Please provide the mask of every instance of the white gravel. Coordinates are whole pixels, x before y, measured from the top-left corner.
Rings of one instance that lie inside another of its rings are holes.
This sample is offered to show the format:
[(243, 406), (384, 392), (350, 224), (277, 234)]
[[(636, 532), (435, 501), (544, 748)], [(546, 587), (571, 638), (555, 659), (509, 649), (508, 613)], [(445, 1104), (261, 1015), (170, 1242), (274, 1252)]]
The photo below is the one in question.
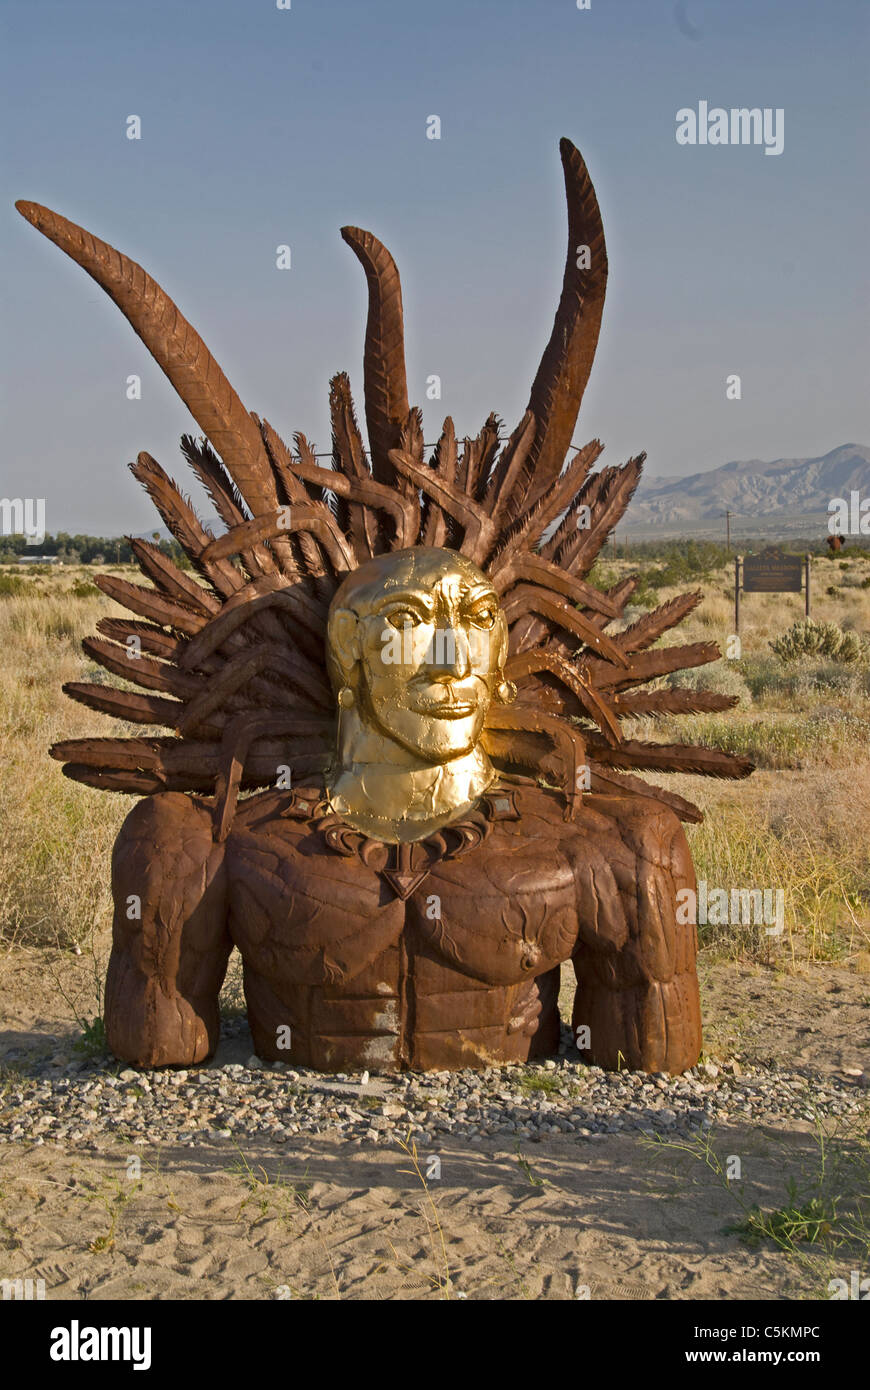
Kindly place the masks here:
[[(679, 1077), (631, 1072), (608, 1073), (580, 1062), (566, 1035), (559, 1061), (456, 1072), (328, 1076), (278, 1063), (270, 1066), (256, 1058), (195, 1068), (141, 1072), (105, 1058), (82, 1061), (68, 1045), (46, 1057), (7, 1048), (0, 1062), (0, 1141), (86, 1147), (109, 1135), (135, 1146), (169, 1142), (194, 1147), (231, 1138), (286, 1144), (297, 1134), (316, 1133), (358, 1144), (388, 1143), (409, 1137), (429, 1146), (447, 1135), (479, 1143), (489, 1135), (533, 1142), (549, 1134), (573, 1135), (583, 1142), (621, 1131), (685, 1136), (729, 1123), (781, 1125), (824, 1117), (852, 1117), (867, 1112), (867, 1074), (819, 1078), (780, 1068), (751, 1066), (737, 1060), (705, 1063)], [(248, 1029), (241, 1020), (228, 1020), (223, 1024), (223, 1040), (241, 1042)]]

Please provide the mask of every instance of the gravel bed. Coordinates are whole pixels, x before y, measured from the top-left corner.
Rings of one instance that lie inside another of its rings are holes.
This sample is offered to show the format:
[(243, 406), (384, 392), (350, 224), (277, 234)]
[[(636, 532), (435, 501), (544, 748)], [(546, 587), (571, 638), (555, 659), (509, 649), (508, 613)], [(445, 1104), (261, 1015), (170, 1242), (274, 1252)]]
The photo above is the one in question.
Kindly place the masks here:
[[(435, 1146), (449, 1136), (479, 1144), (490, 1135), (525, 1142), (560, 1133), (584, 1140), (619, 1132), (685, 1137), (728, 1123), (780, 1125), (811, 1122), (818, 1117), (847, 1119), (867, 1112), (867, 1072), (816, 1079), (779, 1067), (742, 1065), (738, 1057), (722, 1063), (706, 1062), (679, 1077), (634, 1072), (608, 1073), (580, 1061), (566, 1031), (559, 1058), (539, 1064), (492, 1067), (483, 1071), (329, 1076), (279, 1063), (270, 1066), (256, 1059), (175, 1070), (136, 1071), (107, 1058), (81, 1061), (71, 1049), (41, 1058), (8, 1048), (0, 1061), (0, 1141), (86, 1147), (109, 1136), (134, 1146), (170, 1143), (192, 1147), (228, 1139), (286, 1144), (299, 1134), (320, 1134), (358, 1145), (412, 1139), (419, 1146)], [(247, 1033), (245, 1023), (230, 1019), (223, 1024), (224, 1039)]]

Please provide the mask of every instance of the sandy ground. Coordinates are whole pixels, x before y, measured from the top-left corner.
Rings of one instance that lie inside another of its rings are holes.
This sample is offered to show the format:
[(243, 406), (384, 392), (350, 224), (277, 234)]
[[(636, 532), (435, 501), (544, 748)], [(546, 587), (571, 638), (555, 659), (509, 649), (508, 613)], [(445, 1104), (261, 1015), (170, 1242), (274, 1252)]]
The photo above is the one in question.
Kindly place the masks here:
[[(325, 1141), (308, 1141), (292, 1152), (251, 1145), (243, 1152), (228, 1141), (191, 1150), (135, 1151), (143, 1163), (138, 1181), (125, 1150), (69, 1154), (49, 1147), (3, 1158), (3, 1276), (44, 1278), (47, 1298), (203, 1299), (250, 1298), (577, 1298), (638, 1299), (782, 1299), (820, 1297), (826, 1279), (840, 1270), (821, 1259), (798, 1263), (774, 1247), (751, 1250), (722, 1229), (741, 1214), (732, 1193), (700, 1161), (623, 1136), (606, 1136), (583, 1144), (543, 1140), (518, 1154), (486, 1142), (472, 1148), (446, 1144), (439, 1152), (441, 1177), (423, 1186), (406, 1154), (390, 1147), (350, 1151)], [(745, 1197), (773, 1206), (783, 1197), (783, 1162), (798, 1170), (814, 1161), (812, 1140), (806, 1135), (729, 1130), (722, 1151), (742, 1155)]]
[[(701, 1157), (631, 1134), (571, 1138), (549, 1135), (518, 1147), (501, 1138), (445, 1143), (420, 1155), (420, 1170), (397, 1146), (338, 1144), (325, 1136), (282, 1145), (224, 1140), (188, 1148), (112, 1145), (64, 1150), (52, 1145), (4, 1145), (0, 1151), (0, 1278), (44, 1278), (47, 1298), (137, 1299), (395, 1298), (569, 1299), (777, 1299), (825, 1298), (828, 1278), (849, 1274), (849, 1261), (813, 1249), (790, 1255), (768, 1241), (753, 1250), (727, 1229), (753, 1202), (768, 1210), (784, 1205), (789, 1174), (807, 1183), (819, 1168), (819, 1148), (808, 1124), (779, 1129), (720, 1127), (711, 1137), (718, 1158), (740, 1157), (741, 1181), (729, 1181)], [(708, 1054), (757, 1061), (775, 1057), (818, 1076), (867, 1063), (870, 980), (864, 973), (833, 966), (782, 974), (758, 966), (708, 965), (701, 959)], [(0, 960), (0, 997), (4, 998), (0, 1049), (26, 1044), (50, 1053), (53, 1039), (74, 1028), (59, 989), (92, 1014), (94, 969), (89, 958), (18, 949)]]

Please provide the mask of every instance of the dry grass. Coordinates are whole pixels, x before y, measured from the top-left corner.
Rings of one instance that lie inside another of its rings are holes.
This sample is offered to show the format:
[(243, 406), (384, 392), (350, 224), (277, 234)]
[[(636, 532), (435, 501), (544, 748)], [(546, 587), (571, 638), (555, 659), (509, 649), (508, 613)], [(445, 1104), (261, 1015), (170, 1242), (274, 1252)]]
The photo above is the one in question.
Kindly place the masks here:
[[(802, 599), (793, 595), (756, 595), (743, 604), (742, 659), (705, 670), (704, 683), (741, 694), (741, 706), (726, 715), (634, 722), (633, 735), (712, 743), (751, 756), (761, 770), (742, 785), (684, 777), (669, 778), (666, 783), (710, 811), (704, 825), (688, 828), (699, 879), (722, 886), (785, 888), (786, 937), (774, 943), (751, 927), (708, 928), (703, 943), (725, 953), (839, 959), (867, 949), (870, 894), (870, 674), (826, 665), (785, 669), (766, 645), (802, 614)], [(84, 657), (78, 644), (104, 614), (121, 610), (92, 589), (93, 567), (22, 573), (20, 568), (0, 570), (0, 633), (5, 659), (0, 675), (0, 799), (4, 809), (0, 838), (0, 942), (65, 946), (104, 933), (110, 924), (109, 867), (111, 845), (133, 798), (109, 796), (68, 781), (47, 754), (49, 744), (61, 738), (139, 731), (81, 707), (61, 695), (61, 683), (74, 679), (103, 680), (104, 673)], [(870, 631), (870, 587), (860, 587), (870, 570), (868, 561), (814, 561), (814, 615), (867, 635)], [(734, 623), (725, 569), (704, 582), (705, 600), (682, 628), (664, 641), (727, 641)], [(612, 567), (623, 574), (636, 567), (618, 560)], [(662, 589), (660, 600), (682, 590)]]
[(0, 803), (4, 807), (0, 837), (0, 940), (7, 945), (19, 940), (34, 944), (66, 945), (87, 940), (94, 931), (110, 924), (109, 864), (112, 842), (133, 799), (104, 795), (63, 778), (60, 765), (48, 757), (48, 746), (58, 739), (130, 730), (124, 725), (105, 719), (62, 696), (63, 681), (98, 678), (78, 646), (103, 614), (120, 611), (104, 597), (78, 597), (71, 591), (78, 575), (69, 569), (62, 575), (27, 577), (30, 593), (0, 599), (0, 646), (5, 654), (0, 674)]
[[(746, 782), (734, 784), (692, 777), (660, 777), (664, 785), (696, 802), (706, 813), (704, 824), (687, 828), (698, 878), (720, 887), (784, 888), (786, 933), (781, 941), (765, 936), (761, 927), (733, 925), (701, 928), (701, 944), (717, 955), (847, 960), (867, 955), (870, 929), (870, 671), (825, 662), (781, 663), (768, 644), (804, 614), (804, 595), (762, 594), (744, 596), (741, 603), (741, 658), (698, 669), (698, 684), (740, 698), (740, 705), (723, 715), (636, 721), (625, 729), (634, 736), (713, 745), (751, 758), (759, 770)], [(811, 593), (813, 617), (870, 637), (870, 558), (817, 558), (812, 563)], [(660, 643), (717, 641), (724, 654), (734, 630), (733, 567), (715, 572), (702, 582), (660, 589), (659, 602), (692, 588), (703, 588), (704, 600), (681, 626)], [(618, 560), (608, 563), (618, 579), (646, 568), (637, 562)]]
[(720, 954), (794, 962), (798, 959), (851, 961), (870, 946), (870, 760), (856, 766), (849, 792), (823, 771), (783, 774), (758, 773), (741, 786), (707, 782), (699, 793), (697, 778), (674, 778), (674, 789), (693, 794), (706, 813), (703, 824), (686, 827), (698, 878), (715, 887), (783, 888), (785, 908), (785, 930), (782, 940), (765, 936), (763, 928), (753, 925), (706, 926), (699, 929), (701, 944)]

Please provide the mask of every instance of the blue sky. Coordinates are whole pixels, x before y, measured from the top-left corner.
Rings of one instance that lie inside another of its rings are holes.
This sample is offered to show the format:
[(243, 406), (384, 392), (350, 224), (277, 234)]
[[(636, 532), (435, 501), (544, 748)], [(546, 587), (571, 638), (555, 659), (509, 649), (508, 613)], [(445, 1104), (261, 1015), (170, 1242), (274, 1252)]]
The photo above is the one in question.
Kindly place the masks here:
[[(868, 6), (856, 0), (593, 0), (587, 12), (569, 0), (295, 0), (289, 11), (263, 0), (4, 0), (2, 47), (3, 455), (0, 496), (45, 496), (48, 530), (148, 530), (154, 511), (123, 466), (145, 448), (182, 479), (178, 437), (193, 423), (156, 365), (105, 293), (13, 211), (16, 197), (48, 204), (143, 263), (202, 334), (249, 409), (265, 414), (287, 439), (297, 429), (328, 449), (327, 378), (347, 369), (361, 415), (365, 278), (338, 231), (348, 221), (377, 232), (395, 254), (403, 278), (410, 397), (423, 407), (428, 441), (451, 413), (460, 434), (474, 433), (492, 409), (511, 427), (522, 412), (558, 299), (565, 254), (565, 214), (557, 139), (567, 134), (582, 150), (597, 188), (607, 238), (611, 273), (600, 346), (574, 439), (602, 438), (608, 463), (647, 449), (649, 474), (684, 474), (738, 459), (820, 454), (845, 441), (867, 442)], [(682, 147), (675, 142), (675, 112), (699, 102), (784, 109), (785, 143), (778, 157), (756, 146)], [(727, 374), (741, 375), (742, 400), (725, 401)], [(442, 377), (442, 401), (424, 398), (429, 374)], [(142, 376), (142, 400), (126, 400), (126, 377)], [(275, 247), (292, 247), (292, 270), (275, 268)], [(426, 140), (426, 117), (440, 115), (442, 139)], [(125, 138), (130, 114), (142, 118), (142, 140)]]

